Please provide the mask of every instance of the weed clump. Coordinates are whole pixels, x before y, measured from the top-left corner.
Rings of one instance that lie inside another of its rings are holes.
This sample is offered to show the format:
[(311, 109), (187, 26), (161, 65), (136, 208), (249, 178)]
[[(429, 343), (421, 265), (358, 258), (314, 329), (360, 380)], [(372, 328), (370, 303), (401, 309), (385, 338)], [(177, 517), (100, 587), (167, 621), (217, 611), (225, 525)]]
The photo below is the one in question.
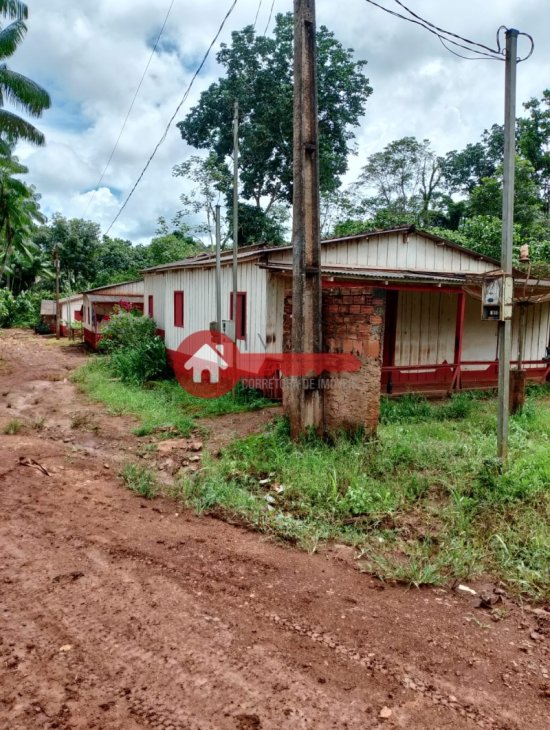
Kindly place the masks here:
[(157, 478), (152, 470), (144, 466), (128, 463), (124, 467), (120, 475), (129, 489), (145, 499), (152, 499), (159, 493), (159, 486)]

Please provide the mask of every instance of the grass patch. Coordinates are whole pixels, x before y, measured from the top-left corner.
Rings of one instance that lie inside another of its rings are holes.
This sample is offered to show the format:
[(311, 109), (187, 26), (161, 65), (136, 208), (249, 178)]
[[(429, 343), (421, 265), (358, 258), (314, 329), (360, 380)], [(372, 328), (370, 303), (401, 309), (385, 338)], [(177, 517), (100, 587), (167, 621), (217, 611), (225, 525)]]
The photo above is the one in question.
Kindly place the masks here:
[(24, 426), (23, 422), (17, 419), (12, 419), (4, 426), (3, 433), (6, 435), (14, 435), (18, 433)]
[(431, 403), (417, 397), (382, 402), (383, 419), (377, 437), (369, 441), (342, 437), (330, 445), (311, 438), (297, 444), (290, 440), (284, 420), (261, 434), (238, 440), (225, 449), (219, 461), (206, 461), (198, 474), (184, 479), (179, 486), (182, 499), (199, 511), (221, 510), (237, 516), (256, 528), (313, 550), (320, 540), (334, 539), (360, 548), (362, 568), (381, 577), (413, 585), (450, 583), (488, 573), (518, 592), (540, 600), (550, 600), (550, 407), (545, 390), (531, 391), (523, 413), (511, 419), (509, 468), (501, 474), (494, 456), (496, 449), (496, 400), (486, 394), (462, 394), (442, 403)]
[(167, 437), (188, 436), (195, 426), (195, 417), (208, 417), (257, 409), (272, 404), (254, 393), (237, 388), (234, 392), (215, 399), (205, 399), (191, 396), (173, 379), (149, 382), (142, 386), (131, 383), (123, 383), (111, 375), (106, 357), (96, 357), (74, 372), (72, 378), (80, 390), (94, 400), (103, 403), (110, 413), (117, 415), (130, 415), (135, 417), (141, 422), (134, 432), (136, 436), (145, 436), (156, 432)]
[(138, 495), (146, 499), (152, 499), (159, 493), (159, 484), (155, 473), (149, 468), (139, 465), (128, 463), (122, 468), (121, 476), (128, 488)]

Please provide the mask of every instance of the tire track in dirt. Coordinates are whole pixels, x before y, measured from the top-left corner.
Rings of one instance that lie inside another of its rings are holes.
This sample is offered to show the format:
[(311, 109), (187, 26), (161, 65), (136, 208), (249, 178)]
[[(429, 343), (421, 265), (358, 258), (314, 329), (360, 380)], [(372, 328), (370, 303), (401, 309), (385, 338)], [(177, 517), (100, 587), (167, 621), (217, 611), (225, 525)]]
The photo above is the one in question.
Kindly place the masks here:
[[(406, 691), (426, 699), (431, 703), (470, 721), (483, 730), (516, 730), (520, 727), (516, 718), (497, 719), (457, 696), (456, 687), (448, 688), (445, 683), (424, 675), (415, 670), (405, 673), (401, 667), (377, 656), (375, 652), (347, 645), (318, 626), (305, 624), (271, 611), (269, 606), (257, 600), (253, 603), (238, 604), (238, 609), (255, 616), (262, 622), (269, 621), (280, 630), (299, 636), (334, 654), (341, 660), (357, 665), (371, 676), (376, 672), (383, 679), (391, 677)], [(192, 567), (184, 575), (178, 566), (169, 564), (164, 560), (157, 560), (154, 555), (119, 546), (107, 548), (110, 555), (147, 565), (152, 570), (157, 569), (165, 575), (169, 574), (175, 582), (196, 588), (201, 587), (201, 593), (222, 594), (226, 600), (240, 601), (243, 597), (239, 594), (248, 590), (248, 586), (239, 585), (233, 592), (227, 589), (233, 587), (225, 581), (221, 583), (209, 576), (209, 585), (205, 585), (203, 570)], [(97, 634), (100, 627), (94, 627), (91, 632)], [(223, 675), (216, 676), (216, 681), (223, 681)], [(405, 702), (411, 701), (409, 696)]]

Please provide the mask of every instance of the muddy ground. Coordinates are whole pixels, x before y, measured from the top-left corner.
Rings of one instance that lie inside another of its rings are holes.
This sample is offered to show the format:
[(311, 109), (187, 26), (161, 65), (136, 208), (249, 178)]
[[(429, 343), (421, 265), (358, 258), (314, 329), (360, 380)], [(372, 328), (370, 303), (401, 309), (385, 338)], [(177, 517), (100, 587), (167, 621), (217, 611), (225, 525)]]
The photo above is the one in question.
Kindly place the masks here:
[[(23, 332), (1, 332), (0, 341), (0, 432), (15, 417), (29, 425), (14, 435), (0, 435), (0, 728), (10, 730), (48, 728), (151, 729), (406, 728), (548, 729), (550, 725), (550, 614), (496, 593), (498, 611), (476, 607), (479, 597), (449, 589), (410, 590), (385, 585), (357, 571), (351, 550), (336, 545), (310, 556), (214, 519), (196, 516), (167, 499), (142, 500), (123, 487), (116, 474), (122, 462), (138, 458), (141, 440), (131, 435), (132, 419), (111, 417), (76, 392), (66, 375), (86, 358), (78, 347), (63, 347)], [(272, 415), (233, 416), (221, 421), (219, 444), (231, 433), (258, 427)]]

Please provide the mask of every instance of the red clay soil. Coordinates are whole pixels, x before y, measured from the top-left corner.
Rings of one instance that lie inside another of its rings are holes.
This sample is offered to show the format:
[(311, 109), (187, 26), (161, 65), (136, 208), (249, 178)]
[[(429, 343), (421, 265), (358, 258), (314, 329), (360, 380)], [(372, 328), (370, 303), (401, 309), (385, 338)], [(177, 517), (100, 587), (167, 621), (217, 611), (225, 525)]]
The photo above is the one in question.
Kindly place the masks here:
[[(186, 730), (191, 729), (367, 728), (450, 729), (548, 729), (550, 725), (550, 613), (519, 606), (505, 596), (496, 623), (487, 610), (476, 608), (476, 597), (442, 589), (414, 590), (385, 586), (356, 570), (346, 548), (334, 546), (316, 555), (301, 553), (212, 518), (197, 517), (167, 499), (141, 500), (122, 486), (116, 475), (118, 461), (134, 457), (140, 440), (128, 434), (133, 421), (106, 416), (100, 407), (91, 405), (64, 380), (67, 372), (85, 358), (81, 350), (59, 346), (22, 333), (1, 333), (0, 338), (0, 431), (14, 417), (35, 425), (0, 440), (0, 729), (29, 730), (49, 728)], [(76, 412), (96, 420), (90, 432), (71, 428)]]

